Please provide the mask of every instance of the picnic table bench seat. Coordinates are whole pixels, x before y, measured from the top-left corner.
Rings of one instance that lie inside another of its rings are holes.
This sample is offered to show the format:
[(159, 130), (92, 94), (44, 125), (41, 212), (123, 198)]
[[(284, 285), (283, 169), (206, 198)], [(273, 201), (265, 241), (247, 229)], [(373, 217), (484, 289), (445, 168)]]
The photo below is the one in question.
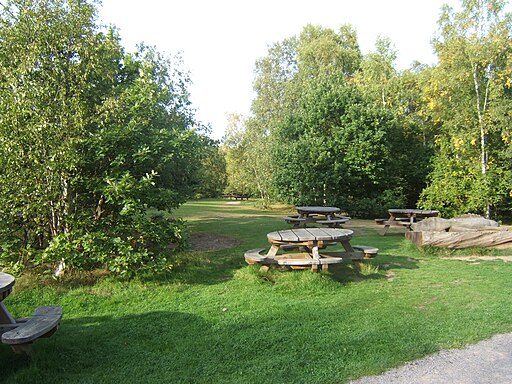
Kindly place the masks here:
[(352, 246), (355, 250), (362, 251), (364, 255), (364, 258), (373, 258), (377, 256), (379, 249), (374, 247), (368, 246), (355, 245), (353, 246)]
[(330, 219), (322, 220), (315, 221), (319, 224), (326, 225), (329, 227), (341, 227), (341, 225), (347, 222), (352, 219), (350, 217), (342, 216), (337, 216), (335, 217)]
[(392, 220), (394, 221), (385, 221), (384, 223), (385, 225), (396, 226), (400, 226), (404, 227), (409, 228), (411, 225), (410, 221), (396, 220)]
[(17, 319), (16, 324), (0, 324), (0, 331), (11, 328), (13, 328), (4, 332), (1, 336), (2, 343), (9, 344), (15, 353), (30, 353), (32, 342), (39, 338), (51, 336), (57, 329), (63, 314), (61, 306), (44, 306), (36, 309), (32, 317), (21, 319)]
[(299, 253), (279, 255), (273, 258), (270, 258), (265, 255), (261, 255), (265, 248), (258, 248), (244, 252), (245, 259), (248, 264), (256, 264), (267, 265), (274, 264), (293, 267), (313, 266), (316, 265), (321, 266), (325, 270), (329, 264), (335, 264), (346, 261), (359, 262), (363, 260), (376, 257), (378, 252), (378, 248), (367, 246), (353, 246), (354, 252), (326, 252), (322, 253), (322, 258), (318, 259), (314, 259), (307, 253)]
[(395, 220), (383, 219), (375, 219), (375, 223), (378, 225), (391, 226), (399, 226), (408, 227), (412, 224), (408, 218), (396, 218)]
[(253, 249), (245, 252), (244, 255), (245, 259), (248, 264), (269, 263), (275, 263), (275, 261), (261, 254), (265, 249), (263, 248), (256, 248), (258, 249)]
[(306, 218), (302, 217), (299, 215), (290, 215), (292, 216), (288, 216), (284, 217), (285, 221), (290, 224), (299, 224), (304, 223), (306, 222)]
[(262, 248), (252, 250), (246, 251), (244, 255), (245, 259), (248, 264), (260, 264), (265, 265), (274, 264), (298, 268), (315, 265), (324, 268), (328, 265), (342, 262), (343, 258), (337, 255), (319, 259), (314, 259), (306, 252), (280, 255), (273, 258), (266, 257), (260, 253), (265, 250)]

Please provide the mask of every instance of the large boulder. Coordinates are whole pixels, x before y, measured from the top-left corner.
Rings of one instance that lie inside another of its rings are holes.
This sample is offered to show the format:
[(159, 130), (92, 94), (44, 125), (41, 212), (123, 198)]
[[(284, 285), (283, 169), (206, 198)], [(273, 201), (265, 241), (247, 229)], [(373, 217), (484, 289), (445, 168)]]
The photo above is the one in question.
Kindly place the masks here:
[(456, 232), (479, 231), (497, 231), (506, 230), (505, 228), (501, 228), (496, 221), (487, 219), (482, 216), (471, 214), (464, 215), (449, 219), (445, 219), (437, 217), (428, 218), (412, 225), (413, 231), (426, 232)]
[(445, 219), (438, 217), (429, 217), (419, 222), (412, 224), (412, 231), (423, 232), (427, 231), (430, 232), (437, 232), (448, 231), (451, 226), (451, 222), (447, 219)]
[(419, 246), (430, 246), (452, 248), (483, 247), (502, 248), (512, 248), (512, 233), (505, 228), (500, 226), (496, 221), (486, 219), (481, 216), (470, 214), (448, 219), (444, 219), (435, 217), (429, 218), (412, 225), (413, 231), (405, 233), (407, 238)]
[(467, 214), (450, 219), (453, 227), (457, 227), (469, 229), (484, 230), (491, 230), (499, 227), (499, 223), (493, 220), (490, 220), (478, 215), (471, 214)]

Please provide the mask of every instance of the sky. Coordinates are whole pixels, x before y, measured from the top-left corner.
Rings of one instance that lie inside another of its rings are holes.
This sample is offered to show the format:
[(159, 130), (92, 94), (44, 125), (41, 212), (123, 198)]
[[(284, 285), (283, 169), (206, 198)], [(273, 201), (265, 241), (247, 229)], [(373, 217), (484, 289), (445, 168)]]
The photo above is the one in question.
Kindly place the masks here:
[(378, 36), (390, 38), (398, 52), (397, 69), (406, 69), (416, 60), (425, 64), (433, 64), (437, 61), (430, 42), (437, 29), (437, 24), (443, 3), (458, 9), (460, 1), (454, 0), (259, 0), (103, 0), (99, 10), (99, 18), (102, 23), (115, 25), (119, 30), (123, 45), (129, 53), (135, 51), (136, 44), (143, 42), (147, 45), (154, 46), (161, 52), (172, 55), (180, 53), (184, 61), (184, 67), (189, 70), (193, 84), (189, 87), (191, 104), (196, 110), (196, 118), (213, 129), (211, 135), (214, 139), (222, 139), (230, 113), (238, 113), (249, 117), (251, 103), (255, 96), (252, 88), (254, 77), (255, 62), (266, 55), (269, 47), (273, 44), (300, 33), (308, 23), (338, 30), (341, 25), (350, 24), (356, 30), (360, 47), (364, 55), (373, 50)]

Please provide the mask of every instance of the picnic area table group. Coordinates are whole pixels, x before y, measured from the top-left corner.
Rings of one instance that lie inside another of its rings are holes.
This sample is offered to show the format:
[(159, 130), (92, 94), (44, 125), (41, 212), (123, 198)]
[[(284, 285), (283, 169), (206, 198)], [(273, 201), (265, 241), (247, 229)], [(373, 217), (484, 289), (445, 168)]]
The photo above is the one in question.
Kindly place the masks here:
[(377, 219), (376, 222), (377, 224), (384, 225), (384, 229), (381, 235), (385, 235), (390, 227), (402, 227), (411, 230), (411, 226), (415, 223), (424, 219), (428, 217), (436, 217), (439, 215), (439, 211), (435, 210), (407, 209), (388, 209), (389, 219)]
[(34, 312), (33, 316), (29, 318), (14, 319), (2, 301), (10, 294), (15, 283), (15, 278), (11, 275), (6, 273), (0, 272), (0, 333), (2, 343), (10, 345), (14, 352), (30, 354), (32, 342), (39, 338), (51, 336), (57, 329), (60, 323), (62, 316), (62, 308), (59, 306), (45, 306), (37, 308)]
[[(258, 248), (245, 252), (245, 259), (248, 264), (255, 264), (270, 265), (274, 264), (286, 266), (296, 269), (309, 268), (313, 271), (321, 270), (326, 271), (329, 265), (349, 261), (357, 263), (366, 258), (375, 257), (378, 252), (377, 248), (366, 246), (352, 246), (350, 242), (353, 234), (352, 230), (338, 228), (344, 223), (350, 220), (350, 217), (338, 215), (341, 209), (337, 207), (307, 206), (296, 207), (298, 215), (284, 217), (287, 222), (294, 225), (294, 228), (285, 230), (275, 231), (267, 234), (267, 239), (270, 244), (270, 248), (265, 254), (265, 248)], [(332, 251), (326, 251), (327, 247), (341, 246), (342, 250)], [(321, 228), (308, 226), (312, 224), (319, 224), (325, 226)]]
[(295, 228), (302, 226), (305, 227), (310, 224), (318, 224), (333, 228), (340, 228), (344, 223), (348, 222), (351, 218), (347, 216), (338, 215), (341, 209), (337, 207), (321, 206), (298, 206), (296, 208), (298, 215), (291, 215), (284, 218), (287, 223), (293, 224)]

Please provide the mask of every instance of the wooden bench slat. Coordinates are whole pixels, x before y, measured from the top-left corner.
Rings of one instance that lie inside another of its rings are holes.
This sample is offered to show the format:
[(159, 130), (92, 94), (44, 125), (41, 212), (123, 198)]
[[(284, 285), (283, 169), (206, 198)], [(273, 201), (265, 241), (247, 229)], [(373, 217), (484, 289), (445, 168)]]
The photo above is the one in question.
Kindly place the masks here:
[(2, 342), (6, 344), (15, 345), (28, 343), (51, 332), (57, 328), (62, 317), (62, 307), (58, 306), (47, 306), (45, 307), (40, 307), (35, 310), (34, 315), (25, 322), (19, 324), (17, 328), (2, 334)]
[(339, 219), (337, 220), (323, 220), (317, 221), (317, 223), (322, 225), (326, 225), (329, 227), (341, 227), (342, 224), (344, 224), (350, 220), (344, 219)]
[(348, 219), (333, 219), (329, 220), (319, 220), (316, 222), (322, 224), (339, 223), (345, 223), (349, 221)]
[[(340, 235), (339, 230), (331, 228), (315, 228), (315, 233), (318, 240), (328, 241), (331, 240), (333, 241), (340, 237)], [(321, 236), (319, 233), (320, 231), (322, 234)]]
[(348, 252), (340, 252), (332, 251), (330, 252), (321, 252), (321, 256), (325, 259), (332, 258), (340, 258), (344, 260), (345, 261), (359, 261), (363, 259), (364, 258), (364, 254), (360, 251)]
[(340, 263), (344, 260), (340, 258), (339, 259), (335, 258), (330, 258), (328, 259), (278, 259), (277, 261), (279, 265), (294, 266), (303, 266), (318, 265), (322, 265)]

